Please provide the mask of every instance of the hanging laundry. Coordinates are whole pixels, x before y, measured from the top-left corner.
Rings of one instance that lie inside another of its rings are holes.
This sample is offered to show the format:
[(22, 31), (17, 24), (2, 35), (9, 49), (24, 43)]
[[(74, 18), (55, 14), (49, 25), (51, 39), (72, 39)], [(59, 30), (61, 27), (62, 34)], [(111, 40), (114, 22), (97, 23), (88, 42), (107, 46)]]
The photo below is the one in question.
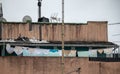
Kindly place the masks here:
[(17, 55), (19, 55), (23, 53), (23, 47), (17, 46), (15, 46), (14, 51)]
[(112, 58), (113, 56), (112, 52), (111, 54), (106, 54), (106, 57)]
[(61, 50), (53, 49), (48, 49), (34, 48), (27, 48), (29, 49), (24, 49), (23, 52), (23, 56), (62, 56), (62, 51)]
[(35, 49), (31, 48), (28, 48), (29, 55), (32, 55), (34, 53)]
[(28, 48), (25, 48), (24, 46), (23, 51), (23, 56), (30, 56), (29, 53)]
[(50, 49), (49, 51), (55, 53), (53, 52), (58, 52), (58, 49)]
[(12, 54), (14, 52), (14, 48), (9, 45), (11, 44), (6, 44), (6, 51), (10, 54)]
[(104, 51), (105, 50), (101, 49), (96, 50), (101, 54), (104, 52)]
[(24, 49), (23, 52), (23, 56), (47, 56), (45, 55), (49, 54), (49, 50), (45, 49), (35, 48), (27, 48), (29, 49)]
[(46, 56), (49, 52), (49, 50), (47, 49), (35, 48), (34, 54), (36, 55), (34, 56)]
[(69, 52), (68, 56), (76, 56), (76, 50), (70, 50), (70, 54)]
[(89, 57), (89, 51), (78, 51), (78, 57)]
[[(54, 49), (50, 49), (48, 54), (45, 56), (62, 56), (62, 51), (60, 50)], [(51, 51), (52, 50), (54, 51)]]
[(119, 50), (117, 47), (113, 52), (113, 53), (118, 54)]
[(109, 49), (104, 49), (104, 53), (109, 54), (111, 54), (113, 50), (113, 48), (107, 48)]
[(92, 57), (97, 57), (97, 50), (89, 50), (89, 56)]
[(49, 54), (49, 50), (47, 49), (40, 49), (43, 53), (45, 57), (47, 54)]
[(69, 57), (75, 57), (76, 56), (76, 52), (78, 51), (74, 50), (64, 50), (64, 56)]
[(68, 56), (71, 51), (69, 50), (64, 50), (64, 56)]
[(44, 52), (44, 50), (35, 49), (32, 55), (35, 56), (44, 56), (43, 50)]
[(60, 57), (61, 55), (62, 57), (62, 50), (60, 50), (58, 52)]
[(105, 55), (104, 50), (97, 50), (97, 57), (103, 57), (101, 58), (106, 57), (106, 53)]

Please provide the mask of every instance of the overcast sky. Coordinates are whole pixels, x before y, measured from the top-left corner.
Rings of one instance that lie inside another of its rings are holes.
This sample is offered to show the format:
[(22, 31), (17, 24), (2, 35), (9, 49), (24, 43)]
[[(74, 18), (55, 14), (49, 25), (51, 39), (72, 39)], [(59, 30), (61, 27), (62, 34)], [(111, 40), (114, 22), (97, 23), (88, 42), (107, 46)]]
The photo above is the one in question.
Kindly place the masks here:
[[(108, 23), (116, 23), (120, 22), (120, 0), (65, 0), (65, 22), (83, 23), (86, 23), (88, 21), (108, 21)], [(5, 19), (6, 17), (7, 21), (19, 21), (21, 22), (23, 17), (26, 15), (28, 15), (32, 18), (33, 22), (36, 22), (38, 18), (38, 8), (37, 4), (38, 0), (2, 0), (3, 10), (3, 14)], [(42, 3), (42, 16), (44, 16), (50, 18), (50, 16), (54, 14), (54, 13), (58, 13), (58, 17), (61, 18), (61, 5), (62, 0), (43, 0)], [(108, 28), (109, 40), (112, 41), (120, 41), (120, 35), (116, 36), (113, 35), (118, 34), (120, 34), (120, 24), (116, 25), (110, 25)]]

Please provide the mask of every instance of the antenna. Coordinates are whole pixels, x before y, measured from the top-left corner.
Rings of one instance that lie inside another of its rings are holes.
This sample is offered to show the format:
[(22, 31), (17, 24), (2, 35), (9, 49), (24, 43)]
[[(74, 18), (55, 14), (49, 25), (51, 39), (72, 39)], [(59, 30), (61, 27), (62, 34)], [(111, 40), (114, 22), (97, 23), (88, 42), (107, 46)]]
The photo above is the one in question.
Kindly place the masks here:
[(58, 13), (53, 13), (55, 14), (52, 14), (50, 18), (51, 22), (60, 22), (62, 20), (56, 16), (58, 16)]
[(53, 22), (57, 21), (57, 17), (58, 13), (53, 13), (55, 14), (52, 14), (50, 18), (51, 20), (51, 22)]
[(27, 15), (23, 17), (22, 21), (25, 22), (32, 22), (32, 18), (29, 16)]

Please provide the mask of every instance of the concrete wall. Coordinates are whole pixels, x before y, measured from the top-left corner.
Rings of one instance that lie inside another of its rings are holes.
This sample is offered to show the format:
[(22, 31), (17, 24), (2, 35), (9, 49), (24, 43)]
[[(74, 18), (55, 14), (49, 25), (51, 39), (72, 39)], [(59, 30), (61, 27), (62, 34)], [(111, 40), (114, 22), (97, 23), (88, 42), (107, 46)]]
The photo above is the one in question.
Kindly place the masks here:
[[(35, 37), (35, 38), (40, 40), (55, 41), (61, 41), (61, 30), (62, 32), (61, 26), (62, 28), (61, 24), (47, 23), (49, 24), (40, 23), (36, 23), (32, 24), (34, 23), (29, 24), (23, 23), (9, 23), (5, 22), (7, 23), (0, 23), (0, 38), (5, 40), (6, 39), (16, 39), (21, 33), (21, 35), (26, 37), (31, 38)], [(107, 22), (103, 21), (104, 22), (97, 21), (99, 22), (95, 21), (97, 22), (89, 22), (85, 24), (65, 23), (65, 28), (64, 30), (65, 36), (64, 40), (67, 41), (108, 41), (107, 32)], [(29, 30), (30, 26), (31, 25), (32, 25), (32, 29), (31, 31)]]
[[(61, 58), (59, 57), (0, 57), (0, 74), (61, 74)], [(120, 62), (101, 62), (89, 61), (89, 59), (87, 58), (65, 58), (65, 74), (120, 74)], [(81, 68), (79, 72), (78, 68)]]

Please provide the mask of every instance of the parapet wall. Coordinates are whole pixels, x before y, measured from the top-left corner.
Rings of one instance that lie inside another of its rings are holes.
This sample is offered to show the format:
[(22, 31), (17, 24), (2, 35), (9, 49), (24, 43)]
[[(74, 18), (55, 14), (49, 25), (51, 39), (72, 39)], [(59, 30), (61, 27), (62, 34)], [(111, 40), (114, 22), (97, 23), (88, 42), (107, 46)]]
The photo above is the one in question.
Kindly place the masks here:
[[(12, 56), (14, 57), (0, 57), (0, 74), (60, 74), (62, 73), (61, 69), (62, 71), (61, 62), (61, 57), (18, 57)], [(64, 69), (65, 73), (63, 74), (120, 74), (120, 62), (103, 62), (89, 61), (89, 58), (82, 58), (74, 57), (76, 58), (72, 57), (74, 58), (70, 57), (67, 57), (69, 58), (65, 58), (65, 71)]]
[[(18, 38), (19, 35), (30, 38), (30, 39), (33, 38), (40, 40), (55, 41), (61, 41), (62, 30), (62, 26), (61, 23), (16, 23), (18, 22), (11, 23), (13, 22), (9, 23), (5, 22), (7, 23), (0, 23), (0, 38), (4, 40), (9, 39), (14, 39)], [(98, 21), (94, 22), (89, 22), (85, 24), (81, 23), (75, 24), (77, 23), (65, 23), (64, 30), (65, 37), (64, 40), (67, 41), (91, 41), (89, 42), (94, 41), (108, 41), (107, 28), (107, 22), (101, 22)]]

